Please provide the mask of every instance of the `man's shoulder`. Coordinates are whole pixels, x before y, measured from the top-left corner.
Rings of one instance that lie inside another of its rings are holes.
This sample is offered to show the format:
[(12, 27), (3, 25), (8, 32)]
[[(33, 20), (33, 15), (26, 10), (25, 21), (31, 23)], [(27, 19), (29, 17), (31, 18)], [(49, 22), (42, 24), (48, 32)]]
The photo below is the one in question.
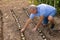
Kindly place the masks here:
[(41, 4), (37, 5), (37, 7), (40, 7), (48, 5), (46, 4)]

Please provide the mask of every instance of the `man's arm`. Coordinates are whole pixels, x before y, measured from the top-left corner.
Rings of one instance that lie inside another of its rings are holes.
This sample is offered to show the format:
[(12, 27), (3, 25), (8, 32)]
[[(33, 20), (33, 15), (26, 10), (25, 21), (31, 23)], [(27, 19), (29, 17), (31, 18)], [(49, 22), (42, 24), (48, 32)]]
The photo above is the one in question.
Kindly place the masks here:
[(32, 20), (29, 18), (26, 22), (24, 26), (24, 28), (28, 27), (29, 23), (31, 23)]
[(34, 31), (36, 31), (39, 26), (41, 25), (44, 18), (44, 16), (40, 16), (40, 18), (37, 24), (33, 30)]
[(31, 21), (32, 21), (30, 17), (26, 22), (24, 26), (21, 30), (21, 32), (24, 32), (25, 30), (28, 26)]

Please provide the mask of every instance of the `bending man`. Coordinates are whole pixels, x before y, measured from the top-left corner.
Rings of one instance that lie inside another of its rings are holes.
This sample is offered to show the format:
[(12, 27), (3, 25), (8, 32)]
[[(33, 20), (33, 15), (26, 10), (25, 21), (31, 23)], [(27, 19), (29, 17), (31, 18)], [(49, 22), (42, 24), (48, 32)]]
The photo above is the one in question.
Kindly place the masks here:
[(21, 29), (21, 32), (24, 32), (26, 28), (27, 28), (29, 24), (32, 20), (32, 18), (33, 20), (35, 16), (38, 16), (39, 18), (39, 20), (37, 24), (33, 30), (34, 31), (36, 31), (42, 23), (44, 26), (48, 24), (49, 21), (51, 24), (51, 29), (53, 29), (55, 24), (54, 23), (54, 17), (56, 13), (56, 8), (52, 6), (45, 4), (41, 4), (37, 6), (33, 5), (30, 5), (29, 9), (28, 7), (30, 14), (31, 12), (30, 17), (27, 21), (24, 26), (25, 27)]

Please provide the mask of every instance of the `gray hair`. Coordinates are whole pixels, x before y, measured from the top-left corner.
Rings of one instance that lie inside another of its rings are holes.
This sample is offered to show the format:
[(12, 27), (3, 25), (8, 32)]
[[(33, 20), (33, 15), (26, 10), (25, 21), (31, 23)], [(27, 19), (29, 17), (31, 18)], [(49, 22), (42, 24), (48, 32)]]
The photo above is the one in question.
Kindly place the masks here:
[(36, 5), (31, 5), (27, 8), (29, 9), (33, 9), (33, 10), (37, 8)]

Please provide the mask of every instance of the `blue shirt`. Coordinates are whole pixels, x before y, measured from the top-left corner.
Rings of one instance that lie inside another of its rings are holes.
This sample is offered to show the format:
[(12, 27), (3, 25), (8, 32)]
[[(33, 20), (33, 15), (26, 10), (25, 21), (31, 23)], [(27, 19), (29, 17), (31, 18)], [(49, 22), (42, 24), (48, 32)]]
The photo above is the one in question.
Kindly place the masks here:
[(36, 16), (40, 17), (41, 16), (48, 17), (51, 13), (52, 12), (54, 11), (52, 10), (56, 10), (55, 7), (45, 4), (41, 4), (37, 6), (37, 13), (35, 14), (31, 13), (30, 16), (31, 20), (32, 19)]

